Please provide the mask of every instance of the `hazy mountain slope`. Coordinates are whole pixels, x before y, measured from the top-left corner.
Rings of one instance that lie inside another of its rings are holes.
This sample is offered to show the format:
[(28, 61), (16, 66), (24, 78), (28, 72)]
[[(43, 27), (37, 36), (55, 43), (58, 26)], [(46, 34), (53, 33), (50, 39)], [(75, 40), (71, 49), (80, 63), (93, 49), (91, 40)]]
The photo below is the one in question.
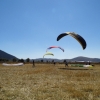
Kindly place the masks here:
[(0, 51), (0, 59), (6, 59), (10, 60), (14, 58), (18, 59), (18, 58), (12, 55), (5, 52), (1, 50)]

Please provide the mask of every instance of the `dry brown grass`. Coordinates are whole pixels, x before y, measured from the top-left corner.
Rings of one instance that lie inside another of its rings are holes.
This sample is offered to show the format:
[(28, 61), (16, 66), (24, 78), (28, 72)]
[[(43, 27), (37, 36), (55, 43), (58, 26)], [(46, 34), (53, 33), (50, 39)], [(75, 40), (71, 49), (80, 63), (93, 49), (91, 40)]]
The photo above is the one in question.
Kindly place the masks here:
[(35, 66), (33, 69), (31, 64), (27, 64), (23, 66), (15, 66), (17, 67), (11, 66), (9, 67), (0, 65), (0, 100), (100, 100), (100, 65), (95, 65), (92, 69), (90, 68), (85, 69), (83, 68), (75, 68), (73, 67), (65, 69), (63, 64), (58, 64), (55, 66), (54, 66), (51, 64), (36, 64), (36, 68)]

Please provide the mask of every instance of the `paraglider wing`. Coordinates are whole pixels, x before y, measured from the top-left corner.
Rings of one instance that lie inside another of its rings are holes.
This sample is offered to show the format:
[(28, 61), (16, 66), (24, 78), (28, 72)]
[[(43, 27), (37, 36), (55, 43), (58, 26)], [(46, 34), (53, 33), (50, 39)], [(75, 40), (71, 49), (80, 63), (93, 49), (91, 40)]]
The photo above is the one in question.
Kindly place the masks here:
[(57, 48), (61, 49), (64, 53), (64, 49), (60, 47)]
[(58, 48), (61, 49), (64, 53), (64, 49), (58, 46), (49, 46), (51, 47), (47, 48), (46, 52), (50, 49), (54, 48)]
[(49, 46), (51, 47), (47, 48), (46, 52), (50, 49), (55, 48), (55, 46)]
[(55, 56), (53, 55), (55, 54), (48, 52), (47, 53), (43, 55), (43, 59), (45, 55), (50, 55)]
[(60, 34), (57, 38), (57, 42), (58, 41), (63, 37), (67, 35), (69, 35), (75, 38), (81, 45), (84, 50), (86, 47), (86, 41), (82, 38), (84, 37), (79, 36), (81, 35), (76, 34), (73, 32), (67, 32), (65, 33)]
[(79, 35), (74, 33), (70, 33), (72, 34), (68, 34), (70, 35), (76, 39), (81, 45), (84, 50), (86, 47), (86, 41), (83, 39), (84, 38)]
[(57, 37), (57, 41), (58, 41), (63, 37), (69, 34), (63, 33), (61, 34)]

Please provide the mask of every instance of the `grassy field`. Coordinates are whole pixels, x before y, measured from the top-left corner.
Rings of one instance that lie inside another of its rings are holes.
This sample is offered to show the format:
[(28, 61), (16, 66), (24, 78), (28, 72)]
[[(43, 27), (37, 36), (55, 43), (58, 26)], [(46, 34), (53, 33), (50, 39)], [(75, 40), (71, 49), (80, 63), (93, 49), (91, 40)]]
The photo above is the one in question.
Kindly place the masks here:
[(23, 66), (8, 66), (10, 67), (0, 65), (0, 100), (100, 100), (100, 65), (96, 65), (92, 68), (79, 68), (71, 67), (66, 69), (64, 65), (62, 64), (58, 64), (55, 66), (51, 64), (36, 64), (36, 68), (35, 66), (33, 69), (32, 64), (26, 64)]

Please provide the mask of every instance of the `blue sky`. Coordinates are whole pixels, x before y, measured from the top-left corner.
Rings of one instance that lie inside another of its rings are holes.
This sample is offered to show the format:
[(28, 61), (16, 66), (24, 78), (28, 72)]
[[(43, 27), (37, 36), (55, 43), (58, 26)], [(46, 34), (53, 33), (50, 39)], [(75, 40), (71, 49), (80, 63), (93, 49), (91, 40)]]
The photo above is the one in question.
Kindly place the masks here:
[[(66, 52), (63, 52), (59, 49), (52, 49), (48, 51), (51, 52), (55, 55), (53, 56), (46, 56), (44, 57), (51, 58), (65, 59), (73, 58), (78, 56), (82, 56), (96, 58), (100, 58), (100, 6), (100, 0), (0, 0), (0, 49), (19, 58), (25, 58), (23, 59), (29, 58), (33, 59), (38, 58), (42, 58), (45, 53), (47, 48), (51, 46), (58, 46), (62, 47), (65, 51)], [(70, 32), (74, 32), (80, 35), (86, 40), (87, 44), (87, 46), (85, 50), (83, 50), (81, 46), (75, 39), (70, 36), (67, 36), (58, 41), (56, 41), (57, 36), (63, 32)]]

